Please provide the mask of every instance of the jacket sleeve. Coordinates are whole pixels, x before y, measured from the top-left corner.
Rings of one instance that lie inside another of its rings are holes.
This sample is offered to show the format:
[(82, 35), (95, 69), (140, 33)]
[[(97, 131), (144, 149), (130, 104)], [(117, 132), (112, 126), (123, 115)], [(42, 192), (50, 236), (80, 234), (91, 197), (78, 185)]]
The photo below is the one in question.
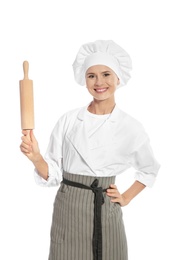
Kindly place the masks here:
[(61, 117), (55, 126), (52, 132), (49, 143), (46, 153), (44, 157), (45, 160), (48, 164), (48, 180), (43, 179), (38, 173), (36, 169), (34, 171), (34, 175), (36, 183), (41, 186), (57, 186), (59, 185), (62, 178), (63, 165), (62, 162), (63, 158), (62, 157), (62, 147), (63, 139), (64, 117)]
[(131, 166), (135, 168), (137, 171), (135, 175), (135, 179), (147, 186), (150, 187), (152, 187), (154, 183), (158, 173), (160, 166), (160, 165), (157, 161), (154, 156), (153, 151), (150, 144), (149, 138), (145, 138), (145, 140), (137, 147), (133, 151), (130, 156), (130, 162)]

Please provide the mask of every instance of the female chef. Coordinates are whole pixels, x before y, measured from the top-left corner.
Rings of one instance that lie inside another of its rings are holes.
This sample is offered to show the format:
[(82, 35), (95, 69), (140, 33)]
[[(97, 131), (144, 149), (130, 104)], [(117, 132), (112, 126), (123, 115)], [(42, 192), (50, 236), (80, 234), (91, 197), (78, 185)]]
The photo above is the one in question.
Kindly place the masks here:
[[(81, 85), (85, 85), (92, 97), (92, 101), (86, 106), (68, 112), (61, 116), (53, 130), (45, 157), (41, 156), (38, 144), (33, 132), (23, 131), (21, 150), (32, 162), (35, 167), (35, 176), (38, 184), (46, 186), (60, 185), (55, 199), (52, 220), (49, 260), (127, 260), (128, 256), (126, 236), (122, 216), (122, 207), (126, 205), (147, 186), (151, 187), (155, 180), (159, 169), (159, 165), (154, 156), (149, 142), (149, 138), (141, 123), (117, 107), (115, 100), (115, 91), (121, 86), (125, 85), (130, 78), (131, 60), (127, 52), (111, 40), (99, 40), (82, 45), (73, 64), (74, 76), (76, 81)], [(129, 168), (133, 167), (136, 172), (134, 183), (125, 191), (121, 194), (115, 183), (116, 176)]]

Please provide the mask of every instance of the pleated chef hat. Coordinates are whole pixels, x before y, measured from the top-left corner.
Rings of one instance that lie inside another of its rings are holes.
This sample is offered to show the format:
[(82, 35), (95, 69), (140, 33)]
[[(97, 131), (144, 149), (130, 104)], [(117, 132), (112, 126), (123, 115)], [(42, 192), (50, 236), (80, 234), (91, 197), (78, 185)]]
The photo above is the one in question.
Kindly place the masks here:
[(122, 48), (117, 44), (111, 40), (98, 40), (96, 41), (87, 43), (81, 46), (78, 52), (75, 60), (73, 64), (74, 75), (76, 82), (82, 86), (86, 84), (85, 75), (86, 72), (89, 67), (96, 65), (104, 65), (112, 69), (116, 74), (120, 80), (120, 85), (119, 83), (118, 87), (122, 86), (126, 84), (130, 78), (130, 72), (132, 68), (132, 64), (131, 59), (128, 53)]

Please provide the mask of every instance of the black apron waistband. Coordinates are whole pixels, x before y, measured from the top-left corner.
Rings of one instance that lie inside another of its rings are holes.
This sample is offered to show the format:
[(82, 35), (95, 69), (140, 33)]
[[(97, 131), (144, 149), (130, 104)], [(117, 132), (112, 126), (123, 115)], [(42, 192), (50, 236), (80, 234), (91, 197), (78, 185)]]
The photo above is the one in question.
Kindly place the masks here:
[(63, 178), (63, 180), (62, 182), (67, 185), (78, 188), (90, 190), (94, 193), (94, 221), (93, 240), (93, 250), (94, 260), (102, 260), (102, 232), (101, 213), (101, 207), (104, 203), (103, 191), (104, 192), (106, 192), (107, 188), (105, 189), (101, 188), (103, 187), (98, 187), (99, 183), (99, 180), (97, 179), (94, 180), (90, 186), (85, 185), (81, 183), (76, 182)]

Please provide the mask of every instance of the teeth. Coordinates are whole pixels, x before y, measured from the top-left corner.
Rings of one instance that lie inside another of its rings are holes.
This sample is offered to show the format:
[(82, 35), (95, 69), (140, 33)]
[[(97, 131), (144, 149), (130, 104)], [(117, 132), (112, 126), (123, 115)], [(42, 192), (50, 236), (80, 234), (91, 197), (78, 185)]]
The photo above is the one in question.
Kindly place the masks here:
[(95, 91), (101, 93), (107, 90), (108, 89), (105, 88), (101, 89), (95, 89)]

